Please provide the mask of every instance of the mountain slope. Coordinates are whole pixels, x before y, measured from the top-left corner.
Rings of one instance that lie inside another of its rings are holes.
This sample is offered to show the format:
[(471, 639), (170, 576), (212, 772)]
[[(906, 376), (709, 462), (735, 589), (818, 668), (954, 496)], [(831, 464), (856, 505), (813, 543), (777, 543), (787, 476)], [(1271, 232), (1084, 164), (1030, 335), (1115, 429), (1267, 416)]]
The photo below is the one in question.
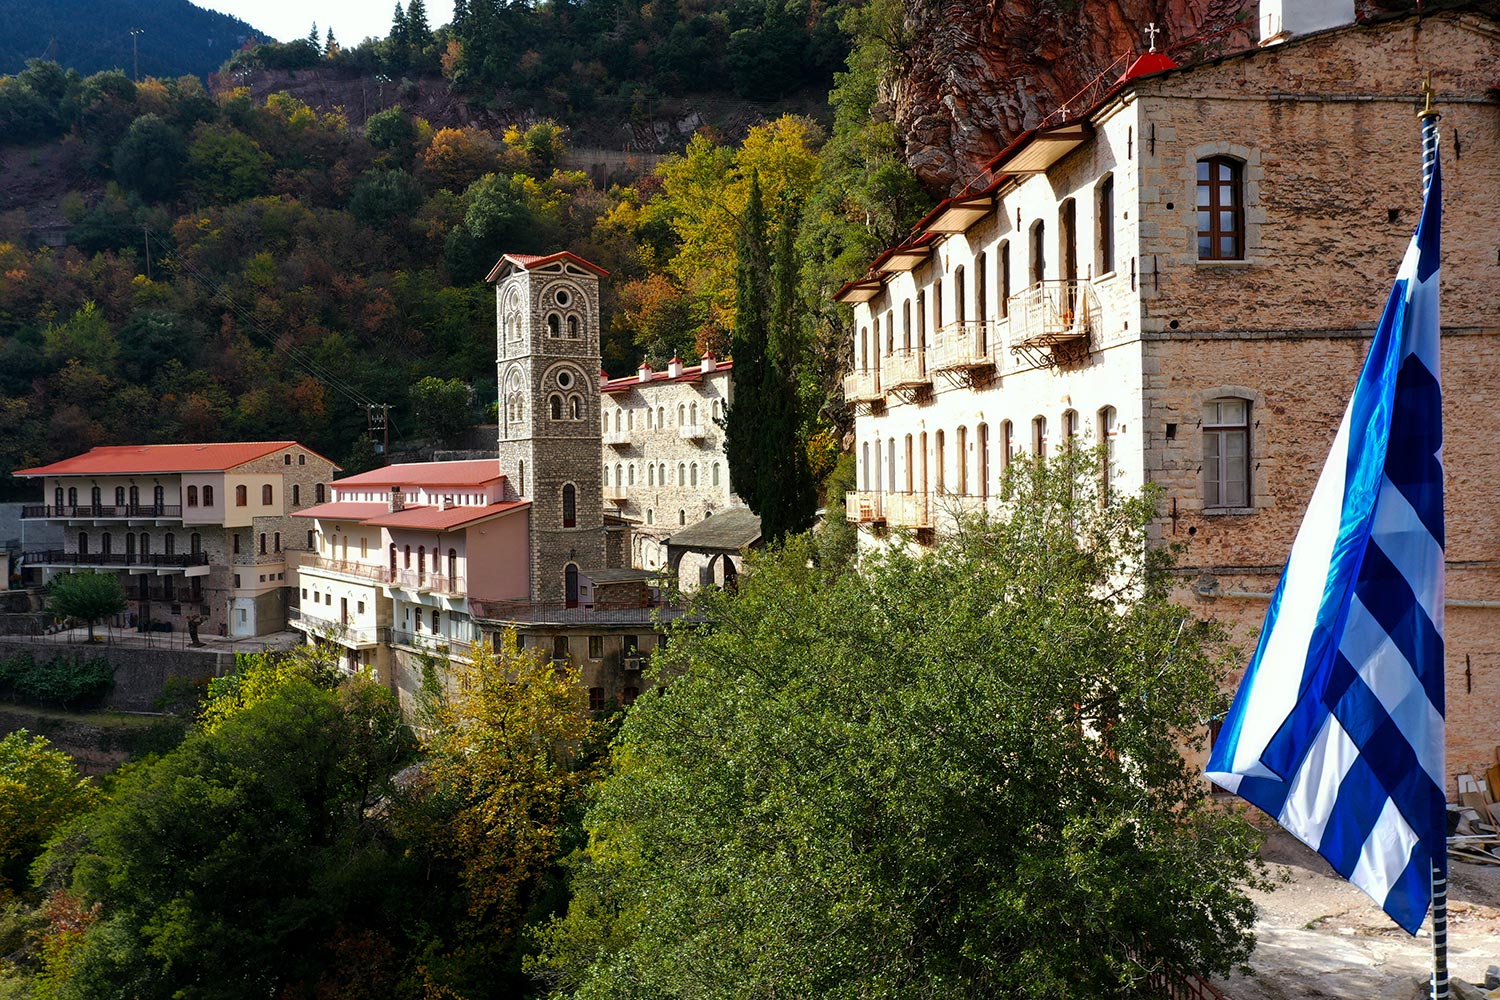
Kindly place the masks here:
[(204, 77), (213, 72), (250, 36), (265, 36), (241, 20), (195, 6), (186, 0), (0, 0), (0, 74), (13, 74), (23, 69), (28, 58), (46, 58), (86, 75), (105, 69), (123, 69), (127, 74), (134, 73), (131, 29), (144, 29), (139, 36), (139, 76), (174, 77), (191, 73)]

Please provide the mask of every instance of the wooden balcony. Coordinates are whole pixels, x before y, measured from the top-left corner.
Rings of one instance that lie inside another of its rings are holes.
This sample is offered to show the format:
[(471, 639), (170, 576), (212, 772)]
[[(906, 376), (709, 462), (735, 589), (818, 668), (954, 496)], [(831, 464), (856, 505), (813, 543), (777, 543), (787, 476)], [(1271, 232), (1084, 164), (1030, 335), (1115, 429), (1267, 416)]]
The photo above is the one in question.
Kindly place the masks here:
[(183, 568), (208, 565), (207, 553), (81, 553), (74, 551), (52, 550), (36, 550), (23, 552), (23, 563), (30, 566), (55, 566), (78, 567), (147, 569), (156, 568)]
[(1041, 367), (1076, 364), (1087, 357), (1093, 334), (1100, 322), (1099, 304), (1090, 281), (1041, 281), (1010, 298), (1011, 353)]
[(182, 505), (154, 504), (138, 504), (121, 505), (103, 504), (43, 505), (23, 505), (22, 517), (26, 519), (109, 520), (140, 519), (163, 519), (180, 520), (182, 516)]
[(995, 367), (999, 341), (998, 331), (995, 324), (985, 321), (966, 321), (948, 323), (938, 331), (933, 348), (929, 352), (929, 369), (941, 372), (962, 372)]
[(897, 351), (897, 352), (883, 359), (883, 384), (886, 389), (895, 391), (918, 389), (931, 385), (931, 376), (927, 370), (925, 351), (919, 348)]
[(881, 378), (878, 370), (865, 370), (852, 373), (843, 379), (843, 389), (846, 402), (852, 404), (881, 402), (884, 398), (884, 393), (881, 387)]
[(846, 492), (846, 519), (852, 522), (866, 524), (883, 523), (882, 502), (883, 495), (879, 492), (866, 491)]
[(846, 494), (846, 517), (850, 522), (868, 524), (885, 524), (892, 527), (931, 528), (931, 498), (929, 494), (916, 492), (895, 492), (859, 491)]

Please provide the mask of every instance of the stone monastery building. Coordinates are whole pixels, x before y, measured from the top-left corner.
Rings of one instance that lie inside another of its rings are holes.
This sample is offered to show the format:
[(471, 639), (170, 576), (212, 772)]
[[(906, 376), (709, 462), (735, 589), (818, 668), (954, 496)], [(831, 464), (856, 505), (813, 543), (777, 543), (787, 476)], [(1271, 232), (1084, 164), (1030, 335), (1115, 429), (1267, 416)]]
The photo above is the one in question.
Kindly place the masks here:
[(1111, 484), (1128, 491), (1154, 481), (1166, 490), (1156, 531), (1163, 542), (1183, 543), (1181, 590), (1203, 613), (1232, 623), (1247, 650), (1252, 644), (1354, 383), (1420, 208), (1419, 87), (1428, 70), (1437, 94), (1446, 198), (1442, 280), (1448, 534), (1448, 759), (1455, 774), (1493, 761), (1500, 721), (1500, 524), (1489, 489), (1500, 471), (1500, 26), (1488, 15), (1454, 12), (1354, 24), (1352, 8), (1298, 33), (1271, 15), (1260, 48), (1184, 67), (1151, 52), (1081, 105), (1058, 113), (1017, 138), (959, 195), (944, 202), (836, 297), (854, 307), (853, 365), (844, 393), (856, 408), (857, 490), (847, 498), (848, 518), (861, 524), (864, 545), (898, 527), (927, 544), (962, 510), (993, 509), (1000, 475), (1015, 455), (1049, 455), (1075, 441), (1103, 445)]

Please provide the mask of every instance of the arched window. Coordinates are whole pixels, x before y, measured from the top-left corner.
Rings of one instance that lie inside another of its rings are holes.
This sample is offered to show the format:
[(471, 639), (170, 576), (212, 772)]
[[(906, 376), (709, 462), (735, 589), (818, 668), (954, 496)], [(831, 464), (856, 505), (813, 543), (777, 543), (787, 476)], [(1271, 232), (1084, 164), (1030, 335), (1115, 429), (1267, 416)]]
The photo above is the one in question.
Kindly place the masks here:
[(678, 425), (682, 426), (686, 424), (685, 413), (686, 408), (684, 404), (679, 404), (677, 418), (678, 416)]
[(965, 269), (962, 265), (954, 269), (953, 276), (954, 318), (956, 322), (962, 324), (967, 320), (966, 281), (967, 277)]
[(447, 581), (450, 588), (454, 587), (457, 579), (457, 556), (456, 549), (450, 548), (447, 554)]
[(988, 290), (987, 271), (988, 261), (986, 253), (980, 252), (975, 259), (975, 319), (982, 324), (988, 321)]
[(1115, 233), (1114, 179), (1111, 173), (1100, 180), (1096, 186), (1095, 206), (1096, 262), (1099, 275), (1104, 275), (1115, 271)]
[(188, 507), (198, 507), (199, 495), (198, 487), (194, 485), (189, 485), (186, 491), (186, 503)]
[(112, 554), (112, 537), (110, 532), (106, 531), (101, 534), (100, 547), (101, 554), (107, 556)]
[(1008, 318), (1009, 310), (1009, 301), (1012, 294), (1011, 263), (1011, 246), (1010, 241), (1006, 241), (1001, 244), (997, 266), (999, 285), (999, 291), (998, 312), (1001, 319)]
[(237, 485), (235, 488), (235, 502), (237, 507), (243, 507), (248, 505), (248, 490), (246, 485)]
[(410, 570), (412, 563), (412, 547), (408, 544), (404, 546), (403, 555), (403, 569)]
[(1064, 447), (1070, 449), (1075, 446), (1079, 430), (1079, 422), (1076, 410), (1070, 409), (1064, 412), (1063, 421)]
[[(116, 487), (115, 492), (115, 505), (122, 508), (126, 503), (126, 492), (124, 487)], [(61, 489), (58, 492), (58, 502), (61, 503)], [(209, 505), (207, 498), (204, 505)], [(209, 487), (205, 487), (206, 491), (212, 489)]]
[(67, 493), (67, 506), (75, 509), (78, 505), (78, 491), (76, 487), (69, 487)]
[(656, 486), (655, 467), (654, 463), (648, 463), (647, 467), (648, 477), (648, 486)]
[(552, 420), (561, 420), (563, 413), (563, 397), (559, 394), (552, 394), (549, 398), (549, 413)]
[(625, 485), (623, 470), (624, 468), (622, 464), (617, 463), (615, 470), (615, 481), (617, 486)]
[[(129, 489), (129, 505), (132, 507), (139, 507), (140, 501), (139, 487), (132, 485)], [(70, 491), (70, 504), (76, 503), (76, 499), (71, 495), (73, 491)]]
[(1108, 500), (1115, 472), (1116, 439), (1118, 432), (1116, 408), (1107, 405), (1098, 411), (1097, 417), (1098, 427), (1097, 431), (1101, 449), (1100, 460), (1101, 499)]
[(54, 506), (59, 509), (59, 514), (65, 505), (65, 491), (61, 486), (55, 488), (54, 495)]
[(172, 532), (167, 532), (164, 537), (164, 553), (169, 556), (175, 555), (175, 534)]
[[(570, 563), (565, 566), (565, 599), (568, 607), (578, 607), (580, 596), (579, 592), (578, 569), (576, 564)], [(566, 655), (566, 638), (563, 636), (564, 648), (564, 655)]]
[(606, 464), (602, 468), (603, 484), (606, 487), (610, 485), (610, 467)]
[(196, 556), (202, 553), (202, 539), (199, 533), (195, 532), (190, 535), (190, 553)]
[(679, 462), (677, 469), (677, 478), (676, 482), (678, 486), (685, 486), (687, 482), (686, 471), (686, 463)]
[(686, 521), (686, 515), (685, 510), (679, 509), (679, 525), (685, 525)]
[(563, 485), (562, 494), (562, 527), (576, 527), (576, 487), (571, 483)]
[(325, 488), (324, 484), (320, 483), (315, 485), (315, 495), (316, 503), (321, 504), (325, 501)]
[(1036, 286), (1045, 280), (1046, 270), (1045, 245), (1045, 227), (1043, 221), (1039, 220), (1032, 225), (1030, 233), (1030, 245), (1031, 283)]
[(698, 485), (698, 464), (695, 462), (690, 465), (690, 484), (695, 487)]
[(696, 426), (698, 422), (698, 409), (695, 402), (690, 404), (689, 413), (689, 422), (691, 426)]
[(159, 514), (164, 506), (165, 494), (164, 487), (158, 485), (153, 488), (153, 506)]
[(635, 485), (636, 471), (633, 463), (627, 467), (627, 484), (631, 486)]
[(860, 466), (859, 470), (864, 491), (869, 491), (871, 488), (870, 482), (871, 478), (870, 443), (867, 441), (862, 443)]
[(714, 462), (712, 466), (712, 486), (718, 486), (721, 484), (720, 473), (720, 462)]
[(1243, 172), (1241, 161), (1229, 157), (1217, 156), (1197, 161), (1197, 198), (1198, 256), (1200, 260), (1239, 260), (1244, 258)]
[(100, 488), (96, 486), (91, 489), (91, 504), (96, 511), (102, 504), (102, 492)]
[(1047, 455), (1047, 422), (1045, 416), (1037, 415), (1032, 422), (1032, 446), (1033, 456), (1038, 459), (1045, 459)]
[(935, 489), (938, 494), (944, 494), (946, 487), (946, 472), (945, 468), (946, 460), (945, 433), (942, 429), (935, 431)]
[(1000, 430), (1000, 459), (1002, 472), (1010, 467), (1014, 451), (1013, 437), (1014, 433), (1012, 421), (1007, 420), (1002, 422)]
[(273, 536), (273, 551), (279, 553), (281, 550), (281, 536), (280, 532), (275, 532)]
[(210, 508), (214, 506), (214, 488), (210, 485), (205, 485), (202, 489), (202, 499), (204, 508)]
[(144, 558), (150, 554), (150, 535), (144, 531), (139, 534), (139, 545), (141, 556)]
[(259, 554), (267, 554), (267, 535), (263, 531), (259, 536)]
[(656, 412), (657, 418), (657, 425), (658, 429), (663, 429), (666, 427), (665, 418), (665, 408), (659, 405)]
[(294, 506), (300, 506), (300, 484), (293, 483), (291, 488), (292, 492), (291, 501)]
[(650, 525), (654, 524), (654, 509), (647, 509), (646, 514), (646, 524)]
[(548, 332), (550, 336), (555, 338), (560, 336), (561, 332), (561, 318), (557, 313), (552, 313), (547, 316), (546, 321)]
[(576, 339), (581, 336), (579, 318), (575, 315), (569, 315), (567, 318), (567, 334), (569, 338)]
[(418, 561), (417, 566), (418, 577), (419, 583), (425, 579), (426, 571), (426, 555), (425, 546), (419, 546), (417, 552)]
[(577, 395), (573, 395), (569, 397), (571, 419), (575, 420), (579, 420), (583, 419), (583, 400), (581, 396)]
[(89, 553), (89, 537), (87, 532), (80, 532), (78, 538), (78, 546), (77, 550), (80, 555), (85, 555)]
[(273, 504), (273, 487), (269, 484), (262, 485), (261, 496), (261, 504), (265, 506), (269, 506)]
[(398, 569), (398, 553), (396, 543), (390, 543), (388, 551), (389, 566), (389, 570), (393, 578)]
[(989, 494), (990, 459), (989, 450), (989, 426), (985, 423), (981, 423), (976, 427), (977, 445), (977, 459), (978, 493), (981, 498), (987, 499)]

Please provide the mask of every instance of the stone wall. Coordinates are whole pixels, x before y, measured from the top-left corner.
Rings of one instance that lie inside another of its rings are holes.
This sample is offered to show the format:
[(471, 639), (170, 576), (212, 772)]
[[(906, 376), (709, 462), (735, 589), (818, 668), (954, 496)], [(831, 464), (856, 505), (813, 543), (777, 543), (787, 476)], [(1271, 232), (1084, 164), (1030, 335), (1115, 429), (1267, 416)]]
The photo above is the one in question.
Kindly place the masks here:
[(104, 658), (115, 667), (114, 686), (103, 702), (104, 707), (125, 711), (142, 712), (155, 711), (168, 681), (174, 678), (194, 682), (225, 675), (234, 668), (234, 653), (179, 649), (135, 648), (118, 645), (96, 644), (31, 643), (0, 637), (0, 657), (29, 655), (40, 662), (58, 657), (82, 659)]

